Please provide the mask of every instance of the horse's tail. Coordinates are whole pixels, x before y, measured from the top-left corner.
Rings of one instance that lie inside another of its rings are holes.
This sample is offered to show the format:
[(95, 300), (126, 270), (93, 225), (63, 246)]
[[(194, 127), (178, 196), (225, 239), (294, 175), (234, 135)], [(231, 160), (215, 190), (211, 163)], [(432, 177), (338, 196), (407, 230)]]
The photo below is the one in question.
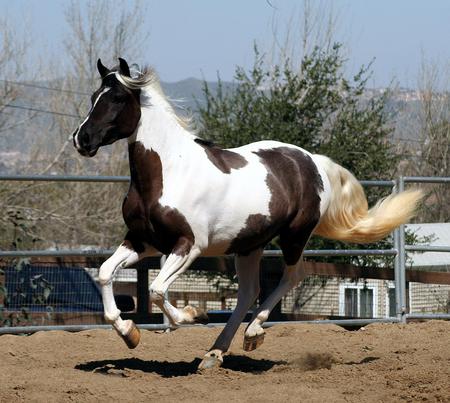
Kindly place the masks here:
[(410, 190), (391, 195), (378, 201), (370, 210), (368, 207), (368, 203), (362, 187), (356, 178), (347, 170), (326, 157), (316, 155), (315, 159), (325, 170), (331, 185), (329, 206), (323, 214), (314, 233), (328, 238), (345, 241), (366, 243), (380, 240), (392, 232), (395, 228), (411, 219), (415, 214), (418, 204), (423, 196), (422, 190)]

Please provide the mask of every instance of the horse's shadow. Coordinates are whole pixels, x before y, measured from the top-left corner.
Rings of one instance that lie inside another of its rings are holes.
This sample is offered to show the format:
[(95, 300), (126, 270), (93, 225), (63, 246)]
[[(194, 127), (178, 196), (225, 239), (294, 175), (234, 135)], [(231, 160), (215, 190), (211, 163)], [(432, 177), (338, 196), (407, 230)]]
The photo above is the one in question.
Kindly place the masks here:
[[(153, 360), (145, 361), (138, 358), (123, 358), (125, 359), (91, 361), (76, 365), (75, 369), (89, 372), (93, 372), (108, 375), (126, 376), (127, 371), (141, 371), (147, 373), (153, 373), (165, 378), (184, 376), (188, 376), (198, 372), (198, 366), (201, 361), (198, 357), (190, 362), (180, 361), (176, 362), (160, 361)], [(283, 361), (274, 361), (262, 359), (260, 360), (241, 355), (233, 355), (224, 357), (224, 362), (221, 368), (238, 372), (255, 373), (261, 373), (270, 370), (273, 366), (287, 364)]]

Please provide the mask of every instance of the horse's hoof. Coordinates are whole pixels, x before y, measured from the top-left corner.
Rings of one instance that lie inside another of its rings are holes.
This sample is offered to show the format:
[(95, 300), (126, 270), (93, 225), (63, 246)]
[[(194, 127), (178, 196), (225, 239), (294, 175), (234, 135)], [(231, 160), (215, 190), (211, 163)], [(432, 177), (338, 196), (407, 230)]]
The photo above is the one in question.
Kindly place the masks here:
[(262, 345), (264, 341), (265, 333), (261, 333), (254, 336), (244, 336), (244, 338), (243, 347), (244, 351), (252, 351)]
[(118, 331), (119, 334), (126, 344), (129, 349), (133, 349), (136, 348), (140, 341), (140, 330), (138, 329), (133, 321), (129, 320), (129, 329), (125, 335), (122, 334)]
[(200, 308), (188, 305), (183, 308), (183, 310), (187, 316), (185, 323), (205, 324), (209, 323), (209, 318), (205, 311)]
[(218, 350), (212, 350), (205, 355), (202, 361), (199, 365), (198, 369), (199, 371), (210, 370), (215, 368), (219, 368), (223, 363), (222, 351)]

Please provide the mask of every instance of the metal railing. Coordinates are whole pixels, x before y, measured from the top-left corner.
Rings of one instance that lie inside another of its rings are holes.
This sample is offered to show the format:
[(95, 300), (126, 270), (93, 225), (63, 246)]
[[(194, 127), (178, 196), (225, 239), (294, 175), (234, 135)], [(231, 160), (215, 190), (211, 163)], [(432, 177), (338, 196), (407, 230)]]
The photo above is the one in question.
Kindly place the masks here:
[[(444, 246), (405, 245), (405, 229), (403, 225), (394, 231), (394, 244), (392, 249), (317, 250), (305, 250), (303, 255), (308, 257), (327, 256), (395, 256), (394, 273), (396, 309), (396, 317), (379, 319), (348, 319), (313, 321), (313, 323), (339, 323), (343, 325), (362, 325), (375, 322), (404, 322), (408, 319), (423, 318), (441, 318), (450, 319), (450, 314), (422, 315), (406, 313), (406, 251), (450, 252), (450, 246)], [(0, 258), (47, 257), (109, 257), (115, 250), (98, 248), (98, 249), (30, 250), (18, 250), (0, 251)], [(89, 176), (67, 175), (0, 175), (0, 181), (67, 182), (99, 182), (108, 183), (129, 181), (129, 176)], [(450, 183), (450, 177), (400, 177), (396, 180), (378, 181), (365, 180), (360, 182), (363, 186), (390, 187), (395, 192), (403, 191), (406, 183)], [(64, 326), (31, 326), (8, 328), (0, 328), (0, 333), (26, 333), (46, 329), (54, 329), (74, 331), (83, 330), (90, 328), (106, 328), (110, 325), (66, 325)], [(155, 329), (166, 329), (170, 327), (166, 320), (162, 325), (151, 324), (139, 326), (142, 328)], [(281, 257), (282, 253), (278, 250), (264, 250), (264, 257)], [(268, 322), (266, 326), (270, 326), (274, 323)], [(220, 324), (211, 324), (208, 326), (215, 326)]]
[[(450, 319), (450, 314), (412, 314), (406, 312), (406, 251), (415, 252), (450, 252), (450, 246), (426, 246), (406, 245), (405, 240), (405, 225), (403, 224), (395, 230), (394, 239), (394, 244), (398, 252), (396, 259), (396, 267), (398, 264), (398, 284), (396, 281), (396, 291), (399, 290), (399, 293), (397, 301), (401, 312), (397, 311), (400, 319), (404, 324), (409, 319)], [(450, 177), (431, 177), (409, 176), (400, 176), (397, 181), (397, 186), (398, 192), (405, 191), (405, 183), (440, 184), (450, 184)]]

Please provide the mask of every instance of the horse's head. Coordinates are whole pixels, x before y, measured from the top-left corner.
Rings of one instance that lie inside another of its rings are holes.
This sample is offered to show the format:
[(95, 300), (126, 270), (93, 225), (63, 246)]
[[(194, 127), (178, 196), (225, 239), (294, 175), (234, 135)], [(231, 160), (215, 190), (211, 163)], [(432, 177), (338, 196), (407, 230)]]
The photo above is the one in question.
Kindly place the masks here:
[(119, 59), (120, 64), (117, 70), (110, 70), (103, 65), (100, 58), (96, 64), (102, 80), (100, 88), (94, 92), (91, 98), (92, 105), (88, 115), (73, 134), (73, 142), (78, 151), (81, 155), (91, 157), (95, 155), (99, 147), (110, 144), (120, 139), (131, 136), (134, 132), (137, 126), (141, 115), (140, 104), (140, 89), (131, 89), (124, 85), (122, 77), (130, 78), (130, 70), (126, 60)]

